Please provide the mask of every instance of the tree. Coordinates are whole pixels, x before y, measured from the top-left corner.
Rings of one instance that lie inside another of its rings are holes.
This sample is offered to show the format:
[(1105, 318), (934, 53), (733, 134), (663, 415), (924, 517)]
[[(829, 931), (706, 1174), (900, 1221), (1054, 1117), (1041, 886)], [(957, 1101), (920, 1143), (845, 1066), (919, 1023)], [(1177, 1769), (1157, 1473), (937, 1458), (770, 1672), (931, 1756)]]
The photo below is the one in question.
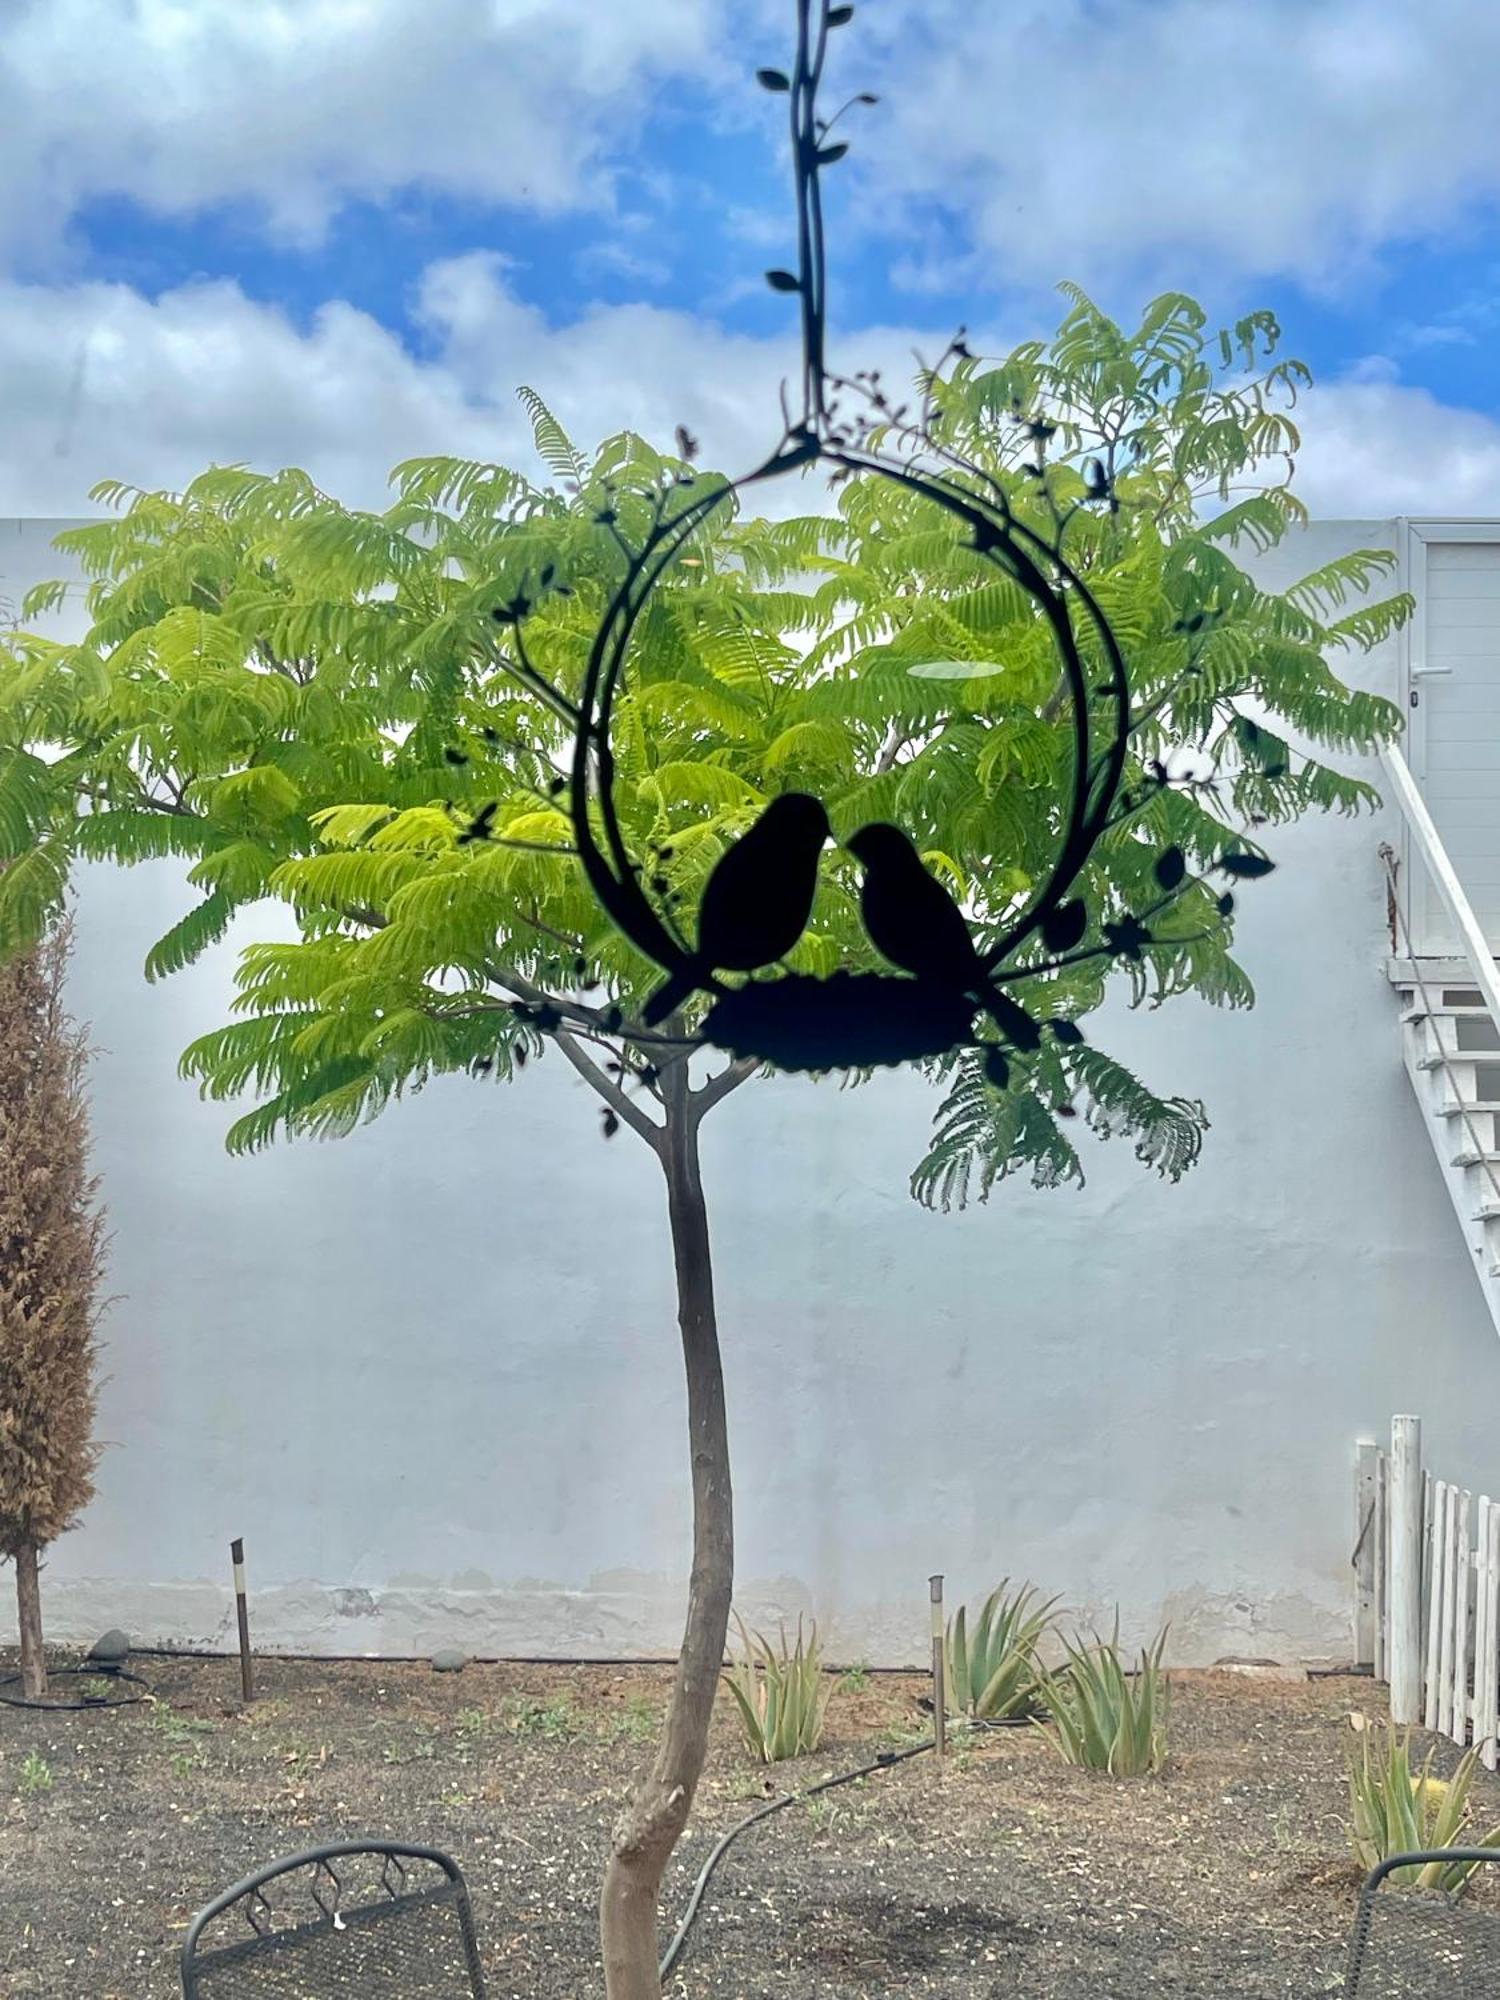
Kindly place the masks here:
[(38, 1554), (74, 1524), (92, 1495), (95, 1338), (103, 1257), (103, 1224), (88, 1171), (88, 1128), (84, 1076), (89, 1056), (86, 1036), (64, 1013), (64, 983), (70, 940), (67, 920), (61, 919), (42, 941), (0, 962), (0, 1555), (15, 1562), (23, 1693), (35, 1700), (47, 1694), (38, 1573)]
[[(683, 1653), (656, 1763), (615, 1830), (601, 1920), (610, 2000), (656, 1994), (656, 1895), (701, 1771), (733, 1588), (730, 1470), (699, 1135), (702, 1119), (759, 1071), (754, 1061), (695, 1062), (695, 1002), (653, 1030), (642, 1017), (661, 976), (605, 920), (582, 877), (559, 796), (573, 731), (566, 690), (577, 688), (598, 616), (666, 488), (702, 474), (624, 434), (586, 460), (533, 392), (523, 390), (552, 487), (488, 464), (422, 458), (396, 468), (397, 502), (382, 514), (346, 510), (300, 473), (214, 469), (178, 495), (99, 487), (119, 515), (60, 536), (94, 577), (85, 642), (13, 641), (0, 795), (0, 834), (14, 860), (0, 883), (0, 945), (26, 940), (62, 893), (73, 858), (183, 858), (200, 897), (148, 956), (149, 978), (175, 970), (222, 936), (236, 908), (273, 898), (295, 913), (299, 937), (244, 949), (237, 1019), (189, 1047), (182, 1068), (214, 1099), (258, 1093), (228, 1142), (249, 1151), (282, 1134), (339, 1135), (440, 1071), (506, 1081), (551, 1048), (593, 1087), (606, 1137), (625, 1128), (660, 1160), (666, 1188), (688, 1391), (695, 1537)], [(1268, 547), (1302, 516), (1286, 485), (1298, 436), (1285, 408), (1307, 371), (1270, 359), (1278, 330), (1264, 313), (1225, 336), (1218, 380), (1201, 310), (1178, 295), (1158, 300), (1128, 335), (1078, 294), (1055, 340), (923, 381), (935, 431), (1006, 492), (1017, 516), (1057, 529), (1127, 647), (1136, 688), (1126, 810), (1093, 852), (1083, 886), (1086, 920), (1064, 965), (1035, 977), (1055, 1032), (996, 1066), (971, 1049), (930, 1065), (942, 1093), (932, 1147), (912, 1178), (919, 1199), (949, 1207), (1023, 1167), (1048, 1186), (1081, 1176), (1076, 1116), (1175, 1179), (1198, 1154), (1204, 1107), (1153, 1091), (1076, 1028), (1122, 967), (1138, 1001), (1194, 991), (1217, 1005), (1248, 1005), (1251, 985), (1231, 955), (1234, 874), (1264, 869), (1257, 830), (1311, 808), (1355, 812), (1375, 794), (1291, 743), (1365, 749), (1397, 731), (1396, 710), (1339, 682), (1324, 650), (1371, 645), (1404, 616), (1404, 599), (1348, 604), (1391, 565), (1384, 551), (1346, 557), (1280, 594), (1260, 590), (1234, 559), (1239, 544)], [(613, 734), (617, 803), (630, 843), (688, 927), (710, 870), (773, 795), (803, 789), (825, 801), (836, 842), (874, 819), (898, 818), (981, 932), (1014, 910), (1056, 846), (1073, 738), (1034, 603), (976, 560), (941, 516), (891, 482), (858, 475), (839, 487), (836, 512), (778, 523), (711, 515), (682, 547), (653, 597)], [(811, 919), (787, 964), (819, 975), (880, 964), (861, 923), (855, 857), (828, 846)]]

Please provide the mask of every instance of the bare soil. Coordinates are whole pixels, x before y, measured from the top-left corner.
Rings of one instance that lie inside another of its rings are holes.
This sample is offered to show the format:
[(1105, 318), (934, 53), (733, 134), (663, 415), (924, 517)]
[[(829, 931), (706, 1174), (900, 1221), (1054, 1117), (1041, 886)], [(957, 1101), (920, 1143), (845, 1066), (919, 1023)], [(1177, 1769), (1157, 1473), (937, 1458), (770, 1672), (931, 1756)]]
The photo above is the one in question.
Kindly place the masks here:
[[(1173, 1675), (1171, 1762), (1159, 1778), (1122, 1782), (1065, 1767), (1036, 1731), (1010, 1730), (961, 1745), (942, 1768), (925, 1756), (779, 1814), (735, 1844), (719, 1871), (669, 1992), (699, 2000), (870, 2000), (886, 1995), (1062, 2000), (1319, 1995), (1335, 1988), (1358, 1879), (1344, 1844), (1344, 1752), (1352, 1710), (1378, 1716), (1381, 1691), (1357, 1678), (1274, 1684), (1218, 1674)], [(383, 1662), (263, 1661), (260, 1700), (243, 1709), (233, 1662), (158, 1658), (139, 1663), (155, 1699), (127, 1709), (41, 1714), (0, 1707), (0, 1995), (6, 2000), (165, 2000), (178, 1993), (174, 1956), (194, 1909), (248, 1870), (293, 1848), (368, 1831), (438, 1844), (455, 1854), (470, 1881), (493, 2000), (579, 2000), (596, 1991), (595, 1896), (613, 1814), (650, 1746), (668, 1687), (667, 1669), (473, 1665), (457, 1676)], [(713, 1839), (761, 1800), (863, 1762), (925, 1731), (920, 1677), (881, 1675), (835, 1693), (819, 1755), (769, 1772), (746, 1761), (726, 1699), (698, 1807), (666, 1889), (664, 1938)], [(1485, 1777), (1477, 1814), (1486, 1826), (1500, 1817), (1500, 1783)]]

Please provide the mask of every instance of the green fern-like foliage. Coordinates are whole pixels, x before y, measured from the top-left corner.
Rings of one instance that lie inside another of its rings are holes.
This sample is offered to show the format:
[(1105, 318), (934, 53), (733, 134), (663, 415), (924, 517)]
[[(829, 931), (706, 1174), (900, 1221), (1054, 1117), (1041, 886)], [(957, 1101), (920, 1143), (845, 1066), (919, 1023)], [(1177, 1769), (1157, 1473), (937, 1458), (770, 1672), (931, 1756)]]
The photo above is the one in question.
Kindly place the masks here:
[[(59, 538), (90, 576), (88, 636), (65, 646), (21, 627), (0, 650), (0, 950), (33, 939), (61, 900), (75, 859), (186, 862), (191, 898), (147, 959), (148, 977), (166, 977), (219, 941), (239, 910), (275, 902), (293, 912), (297, 936), (242, 951), (234, 1020), (188, 1049), (182, 1067), (211, 1098), (255, 1097), (230, 1143), (251, 1150), (282, 1134), (338, 1135), (445, 1070), (505, 1080), (550, 1048), (583, 1072), (618, 1121), (650, 1131), (662, 1082), (630, 1030), (659, 976), (604, 922), (583, 880), (556, 788), (571, 746), (568, 719), (541, 698), (493, 608), (524, 595), (527, 659), (565, 694), (578, 688), (599, 614), (646, 522), (643, 489), (687, 470), (628, 433), (583, 454), (537, 395), (522, 391), (553, 486), (494, 465), (445, 457), (406, 460), (383, 512), (347, 509), (298, 470), (211, 469), (178, 494), (100, 486), (109, 515)], [(1215, 345), (1195, 304), (1171, 294), (1126, 333), (1073, 292), (1057, 338), (928, 383), (940, 434), (977, 477), (998, 480), (1018, 514), (1047, 529), (1083, 495), (1087, 459), (1103, 465), (1117, 505), (1071, 513), (1067, 549), (1114, 623), (1131, 663), (1136, 706), (1131, 782), (1188, 744), (1220, 773), (1216, 788), (1168, 787), (1099, 845), (1084, 886), (1095, 929), (1149, 900), (1155, 859), (1174, 844), (1195, 870), (1307, 810), (1359, 812), (1374, 795), (1330, 760), (1395, 734), (1396, 711), (1338, 678), (1339, 656), (1378, 644), (1407, 612), (1404, 598), (1376, 595), (1391, 558), (1373, 550), (1327, 565), (1280, 594), (1256, 587), (1238, 558), (1275, 544), (1302, 515), (1286, 480), (1298, 441), (1288, 408), (1306, 372), (1274, 359), (1275, 323), (1255, 315)], [(984, 930), (1011, 916), (1047, 868), (1059, 837), (1073, 744), (1052, 648), (1028, 598), (965, 547), (929, 504), (887, 480), (854, 477), (831, 514), (781, 522), (741, 519), (728, 501), (681, 549), (647, 610), (613, 737), (622, 825), (687, 924), (713, 864), (775, 793), (801, 787), (825, 799), (838, 836), (875, 817), (898, 818)], [(1198, 1153), (1203, 1107), (1153, 1092), (1095, 1047), (1050, 1039), (997, 1090), (970, 1053), (936, 1066), (938, 1124), (913, 1190), (941, 1207), (980, 1197), (1017, 1169), (1048, 1185), (1080, 1177), (1084, 1134), (1126, 1137), (1146, 1164), (1175, 1179)], [(1252, 989), (1231, 952), (1233, 916), (1206, 887), (1190, 890), (1137, 957), (1095, 956), (1037, 982), (1049, 1017), (1082, 1020), (1121, 974), (1139, 1003), (1193, 992), (1222, 1007), (1248, 1005)], [(878, 963), (861, 929), (853, 859), (830, 845), (811, 924), (788, 964), (817, 975)], [(908, 669), (935, 660), (999, 668), (973, 680), (932, 681)], [(1054, 418), (1042, 456), (1015, 411)]]

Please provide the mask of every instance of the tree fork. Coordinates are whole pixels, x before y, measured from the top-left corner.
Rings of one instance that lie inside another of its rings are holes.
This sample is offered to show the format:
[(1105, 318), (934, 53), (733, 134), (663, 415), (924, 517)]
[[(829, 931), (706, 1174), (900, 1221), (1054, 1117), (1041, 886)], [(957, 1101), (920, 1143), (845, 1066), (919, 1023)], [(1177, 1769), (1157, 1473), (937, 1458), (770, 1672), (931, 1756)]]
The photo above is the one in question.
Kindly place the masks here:
[(666, 1179), (688, 1400), (693, 1506), (693, 1556), (683, 1643), (661, 1742), (652, 1768), (616, 1824), (601, 1897), (601, 1928), (607, 2000), (659, 2000), (657, 1921), (660, 1886), (665, 1866), (686, 1824), (706, 1757), (709, 1729), (723, 1660), (733, 1585), (732, 1496), (722, 1370), (718, 1342), (708, 1221), (699, 1160), (698, 1125), (705, 1105), (693, 1102), (685, 1061), (679, 1061), (661, 1077), (666, 1119), (656, 1146)]

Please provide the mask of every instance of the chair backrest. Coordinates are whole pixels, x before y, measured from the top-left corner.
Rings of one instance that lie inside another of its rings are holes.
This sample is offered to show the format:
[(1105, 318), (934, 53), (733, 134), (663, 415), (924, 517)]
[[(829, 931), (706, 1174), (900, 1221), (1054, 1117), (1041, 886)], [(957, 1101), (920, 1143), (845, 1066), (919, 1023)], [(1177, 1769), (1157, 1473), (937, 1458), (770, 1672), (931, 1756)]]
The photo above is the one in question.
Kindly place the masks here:
[(1413, 1887), (1410, 1874), (1398, 1873), (1433, 1863), (1500, 1863), (1500, 1850), (1489, 1848), (1454, 1848), (1403, 1853), (1388, 1858), (1369, 1874), (1362, 1889), (1349, 1948), (1344, 1988), (1346, 2000), (1500, 2000), (1500, 1913), (1443, 1890)]
[(363, 1838), (305, 1850), (266, 1866), (225, 1891), (195, 1917), (182, 1947), (181, 1974), (185, 2000), (484, 2000), (485, 1990), (467, 1887), (456, 1863), (436, 1849)]

